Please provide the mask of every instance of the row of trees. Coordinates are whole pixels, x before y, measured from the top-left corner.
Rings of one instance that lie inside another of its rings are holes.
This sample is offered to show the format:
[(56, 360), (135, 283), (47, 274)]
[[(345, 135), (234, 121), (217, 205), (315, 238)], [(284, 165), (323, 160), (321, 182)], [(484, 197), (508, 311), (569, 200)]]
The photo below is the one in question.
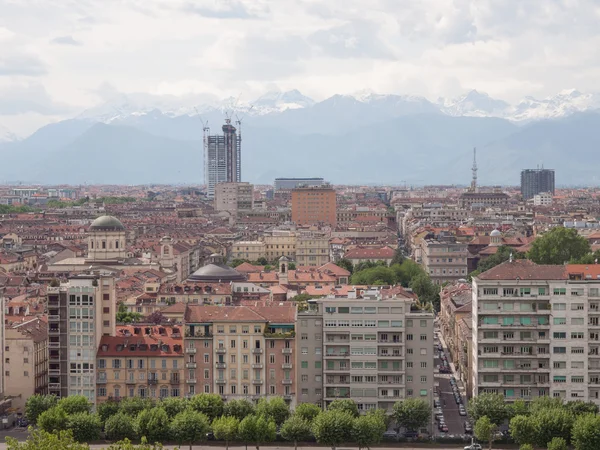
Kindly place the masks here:
[[(95, 413), (91, 413), (91, 405), (84, 396), (69, 396), (58, 401), (54, 396), (33, 396), (26, 402), (26, 416), (45, 433), (61, 433), (67, 431), (77, 442), (88, 442), (98, 440), (103, 429), (106, 438), (113, 441), (131, 440), (141, 438), (151, 442), (174, 441), (191, 445), (205, 440), (211, 431), (216, 438), (225, 442), (226, 447), (235, 440), (253, 444), (259, 450), (260, 445), (276, 440), (278, 428), (282, 438), (295, 443), (313, 438), (320, 443), (334, 448), (345, 442), (355, 442), (363, 449), (380, 442), (389, 420), (383, 410), (373, 410), (361, 416), (355, 402), (349, 399), (339, 399), (331, 403), (326, 412), (313, 404), (299, 404), (292, 414), (288, 405), (282, 398), (262, 399), (256, 404), (243, 399), (224, 402), (217, 394), (199, 394), (190, 399), (168, 398), (156, 402), (136, 397), (99, 404)], [(393, 417), (399, 427), (416, 430), (427, 425), (431, 414), (428, 403), (419, 399), (409, 399), (394, 404)]]
[(561, 398), (540, 397), (528, 404), (520, 399), (512, 404), (506, 404), (503, 396), (499, 394), (482, 394), (468, 402), (468, 412), (475, 421), (474, 433), (479, 440), (489, 442), (490, 449), (498, 427), (508, 419), (511, 437), (526, 450), (534, 447), (547, 447), (552, 450), (566, 450), (568, 444), (572, 443), (576, 450), (585, 450), (600, 449), (600, 417), (598, 413), (598, 406), (592, 402), (574, 401), (564, 403)]

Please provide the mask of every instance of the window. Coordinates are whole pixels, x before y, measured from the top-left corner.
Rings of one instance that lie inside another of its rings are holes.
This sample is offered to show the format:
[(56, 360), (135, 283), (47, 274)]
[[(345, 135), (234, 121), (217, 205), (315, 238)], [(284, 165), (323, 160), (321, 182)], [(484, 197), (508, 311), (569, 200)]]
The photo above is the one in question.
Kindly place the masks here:
[(427, 381), (427, 377), (425, 376), (421, 376), (420, 379), (421, 383), (426, 383)]
[(553, 324), (556, 325), (562, 325), (566, 324), (566, 318), (564, 317), (554, 317), (553, 320)]
[(413, 339), (413, 335), (411, 334), (406, 334), (406, 340), (408, 341), (412, 341)]
[(583, 383), (584, 381), (584, 377), (582, 376), (572, 376), (571, 378), (571, 382), (574, 383)]
[(420, 337), (420, 341), (426, 341), (427, 339), (427, 335), (425, 334), (421, 334)]
[(554, 376), (553, 378), (553, 382), (558, 383), (565, 383), (566, 381), (566, 376)]
[(308, 361), (301, 361), (301, 368), (304, 369), (308, 369)]
[(483, 363), (483, 367), (486, 368), (498, 368), (498, 361), (496, 360), (484, 360)]
[(583, 325), (584, 323), (584, 319), (582, 318), (571, 318), (571, 324), (574, 325)]
[(566, 295), (566, 288), (554, 288), (553, 291), (553, 295)]
[(555, 310), (566, 310), (566, 303), (556, 303), (552, 305), (552, 309)]
[(584, 304), (582, 303), (572, 303), (571, 306), (571, 310), (584, 310)]
[(584, 339), (584, 333), (582, 332), (572, 332), (571, 335), (571, 339)]
[(553, 338), (556, 339), (566, 339), (566, 332), (554, 332), (553, 334)]
[(558, 354), (562, 354), (566, 353), (566, 347), (553, 347), (553, 353)]
[(421, 367), (422, 368), (426, 368), (427, 366), (427, 362), (422, 362), (420, 363)]
[(584, 352), (584, 348), (582, 347), (572, 347), (571, 349), (571, 353), (574, 354), (583, 354)]

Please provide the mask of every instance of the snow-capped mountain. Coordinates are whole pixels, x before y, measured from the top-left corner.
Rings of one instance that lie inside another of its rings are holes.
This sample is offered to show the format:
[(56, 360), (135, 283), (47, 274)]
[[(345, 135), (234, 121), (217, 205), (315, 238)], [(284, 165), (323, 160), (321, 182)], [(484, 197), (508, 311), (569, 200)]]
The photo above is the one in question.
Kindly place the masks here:
[(18, 140), (18, 137), (13, 133), (9, 130), (1, 125), (0, 126), (0, 143), (13, 142)]
[(439, 98), (437, 102), (442, 112), (452, 116), (492, 117), (502, 117), (506, 116), (510, 105), (505, 101), (492, 98), (488, 94), (479, 92), (476, 90), (472, 90), (454, 99)]
[(299, 91), (295, 89), (286, 92), (278, 91), (270, 91), (266, 93), (250, 103), (252, 110), (251, 112), (255, 114), (268, 114), (276, 112), (280, 112), (291, 109), (311, 108), (316, 102), (312, 99), (304, 95)]
[(517, 105), (512, 110), (509, 118), (516, 121), (529, 120), (536, 120), (548, 118), (556, 118), (568, 116), (575, 113), (600, 109), (600, 94), (594, 93), (590, 93), (584, 94), (574, 89), (562, 91), (556, 95), (540, 100), (527, 96)]

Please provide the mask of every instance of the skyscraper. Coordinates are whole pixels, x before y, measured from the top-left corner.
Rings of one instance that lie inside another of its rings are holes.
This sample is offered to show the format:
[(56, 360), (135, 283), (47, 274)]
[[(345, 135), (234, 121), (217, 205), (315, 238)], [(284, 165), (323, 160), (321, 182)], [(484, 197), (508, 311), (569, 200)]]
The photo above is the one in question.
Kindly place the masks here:
[(524, 169), (521, 173), (521, 191), (524, 201), (533, 198), (534, 196), (543, 192), (548, 192), (554, 195), (555, 189), (555, 173), (553, 169), (541, 169)]
[(210, 135), (207, 137), (206, 150), (206, 171), (207, 193), (208, 198), (214, 198), (215, 186), (220, 183), (233, 182), (241, 182), (241, 135), (231, 123), (231, 119), (226, 119), (226, 123), (222, 126), (223, 135)]

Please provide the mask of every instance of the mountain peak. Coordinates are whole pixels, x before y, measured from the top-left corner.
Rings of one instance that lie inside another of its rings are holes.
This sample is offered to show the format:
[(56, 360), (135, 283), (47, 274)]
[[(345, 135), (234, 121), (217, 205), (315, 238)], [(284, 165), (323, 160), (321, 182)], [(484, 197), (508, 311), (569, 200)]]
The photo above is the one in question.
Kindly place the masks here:
[(0, 126), (0, 143), (13, 142), (18, 140), (18, 137), (13, 133), (9, 130), (1, 125)]

